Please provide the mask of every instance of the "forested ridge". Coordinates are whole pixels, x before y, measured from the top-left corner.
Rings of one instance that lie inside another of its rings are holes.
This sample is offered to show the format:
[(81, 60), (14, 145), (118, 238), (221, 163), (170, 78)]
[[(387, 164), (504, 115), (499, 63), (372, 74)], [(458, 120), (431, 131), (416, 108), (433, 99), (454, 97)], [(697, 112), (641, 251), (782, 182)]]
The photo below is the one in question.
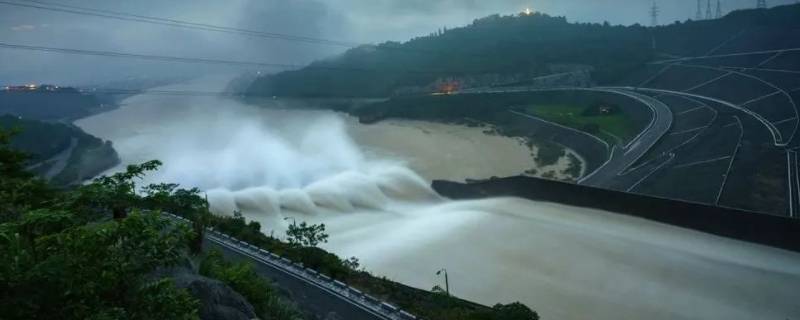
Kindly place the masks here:
[[(331, 97), (384, 97), (411, 92), (424, 92), (437, 89), (436, 83), (456, 82), (463, 86), (501, 85), (505, 83), (522, 82), (538, 76), (588, 70), (595, 85), (618, 84), (631, 74), (641, 69), (649, 62), (660, 58), (700, 55), (708, 52), (721, 42), (743, 32), (778, 29), (791, 33), (796, 31), (800, 23), (796, 18), (800, 5), (792, 5), (763, 10), (746, 10), (733, 12), (721, 19), (700, 21), (677, 21), (666, 26), (648, 27), (638, 25), (622, 26), (605, 23), (571, 23), (564, 17), (554, 17), (539, 13), (502, 16), (493, 15), (476, 20), (468, 26), (450, 29), (444, 28), (430, 35), (416, 38), (404, 43), (392, 42), (358, 47), (338, 56), (315, 62), (303, 69), (264, 76), (258, 79), (247, 89), (247, 93), (253, 96)], [(768, 47), (781, 47), (780, 39), (786, 39), (785, 34), (772, 37), (762, 37)]]

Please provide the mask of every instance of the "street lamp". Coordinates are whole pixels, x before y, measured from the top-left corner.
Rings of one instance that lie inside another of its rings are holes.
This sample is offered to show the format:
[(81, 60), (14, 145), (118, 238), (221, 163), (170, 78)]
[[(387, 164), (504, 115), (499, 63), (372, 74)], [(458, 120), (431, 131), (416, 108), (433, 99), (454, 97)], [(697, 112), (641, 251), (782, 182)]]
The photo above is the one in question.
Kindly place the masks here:
[(296, 219), (293, 217), (284, 217), (284, 220), (287, 221), (290, 219), (292, 220), (292, 225), (295, 225), (296, 227)]
[(449, 296), (450, 296), (449, 287), (449, 283), (448, 274), (446, 268), (442, 268), (436, 272), (436, 275), (441, 275), (439, 274), (444, 273), (446, 290), (446, 294)]

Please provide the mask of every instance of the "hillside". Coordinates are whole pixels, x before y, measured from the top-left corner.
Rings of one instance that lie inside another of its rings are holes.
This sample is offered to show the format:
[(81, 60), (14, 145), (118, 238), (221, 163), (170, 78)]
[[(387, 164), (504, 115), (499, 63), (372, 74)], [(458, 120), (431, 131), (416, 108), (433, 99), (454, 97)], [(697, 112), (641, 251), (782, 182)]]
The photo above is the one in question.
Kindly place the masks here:
[(20, 131), (11, 141), (11, 146), (25, 152), (31, 156), (27, 164), (28, 169), (49, 180), (56, 185), (66, 185), (78, 183), (93, 177), (118, 164), (119, 158), (111, 143), (97, 138), (86, 133), (74, 126), (61, 123), (51, 123), (25, 119), (3, 114), (0, 118), (0, 129), (16, 129)]
[(85, 94), (73, 88), (68, 88), (44, 85), (33, 87), (7, 87), (0, 90), (0, 115), (9, 114), (20, 116), (24, 118), (49, 121), (64, 120), (73, 120), (88, 116), (105, 105), (96, 95)]
[(505, 16), (494, 15), (479, 19), (467, 26), (438, 32), (403, 43), (389, 42), (374, 46), (364, 46), (352, 49), (340, 56), (316, 62), (300, 70), (284, 72), (259, 78), (248, 89), (249, 94), (257, 96), (344, 97), (383, 97), (399, 94), (437, 91), (446, 84), (454, 82), (456, 87), (474, 87), (528, 82), (537, 77), (555, 74), (574, 74), (589, 73), (590, 79), (569, 79), (560, 85), (575, 86), (617, 84), (634, 75), (648, 62), (660, 58), (705, 54), (733, 35), (741, 35), (738, 42), (733, 40), (728, 46), (756, 42), (758, 48), (783, 48), (795, 44), (797, 37), (790, 36), (799, 25), (800, 4), (764, 10), (737, 11), (717, 20), (677, 22), (667, 26), (652, 28), (640, 26), (614, 26), (605, 24), (569, 23), (566, 18), (541, 14)]

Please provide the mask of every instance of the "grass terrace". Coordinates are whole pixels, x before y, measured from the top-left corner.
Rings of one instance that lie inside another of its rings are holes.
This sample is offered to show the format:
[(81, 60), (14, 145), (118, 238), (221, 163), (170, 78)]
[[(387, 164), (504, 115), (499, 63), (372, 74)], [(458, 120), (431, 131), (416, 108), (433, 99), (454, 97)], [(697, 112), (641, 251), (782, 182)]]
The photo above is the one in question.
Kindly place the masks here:
[(549, 121), (595, 135), (607, 141), (612, 144), (618, 144), (623, 141), (629, 141), (635, 134), (633, 122), (630, 118), (613, 105), (604, 105), (596, 103), (589, 106), (557, 104), (547, 104), (527, 106), (522, 109), (524, 112)]

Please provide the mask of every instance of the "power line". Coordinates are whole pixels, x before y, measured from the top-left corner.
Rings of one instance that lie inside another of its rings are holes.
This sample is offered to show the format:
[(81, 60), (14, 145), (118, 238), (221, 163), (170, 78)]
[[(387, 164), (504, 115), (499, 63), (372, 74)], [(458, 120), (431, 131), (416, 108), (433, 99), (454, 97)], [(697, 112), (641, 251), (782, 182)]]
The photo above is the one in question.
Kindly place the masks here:
[[(122, 21), (143, 23), (188, 29), (240, 35), (319, 45), (334, 46), (350, 48), (365, 45), (360, 43), (279, 33), (245, 29), (181, 20), (141, 15), (122, 12), (46, 2), (33, 0), (22, 0), (29, 3), (13, 2), (2, 0), (0, 4), (5, 5), (72, 14), (118, 20)], [(442, 55), (449, 55), (451, 52), (424, 50), (420, 50), (368, 44), (373, 48), (379, 50)], [(486, 59), (487, 55), (475, 54), (468, 55)]]
[(83, 55), (98, 56), (120, 58), (130, 58), (144, 60), (189, 63), (212, 64), (244, 66), (255, 66), (290, 69), (303, 67), (301, 65), (270, 63), (261, 62), (239, 61), (199, 58), (191, 58), (171, 56), (150, 55), (126, 53), (111, 51), (100, 51), (76, 49), (39, 46), (34, 46), (15, 44), (0, 42), (0, 48), (34, 51), (61, 53), (66, 54)]
[[(136, 89), (96, 88), (90, 89), (80, 88), (76, 88), (77, 91), (19, 91), (23, 94), (39, 94), (43, 95), (60, 94), (66, 95), (89, 94), (127, 95), (157, 95), (180, 96), (241, 96), (246, 93), (229, 91), (203, 91), (181, 90), (165, 90), (143, 89)], [(248, 96), (260, 97), (262, 95), (257, 95), (245, 94)], [(17, 91), (11, 90), (12, 94)]]
[(215, 59), (171, 56), (138, 54), (113, 51), (103, 51), (63, 48), (40, 46), (33, 46), (0, 42), (0, 48), (8, 49), (79, 55), (134, 59), (154, 61), (203, 64), (218, 65), (245, 66), (253, 66), (286, 69), (313, 69), (364, 72), (394, 72), (414, 74), (433, 74), (437, 75), (446, 74), (450, 75), (463, 73), (463, 71), (447, 71), (443, 70), (429, 71), (419, 71), (394, 69), (374, 69), (349, 67), (326, 66), (317, 64), (307, 65), (288, 64), (264, 62), (242, 61)]
[(29, 0), (24, 0), (30, 4), (5, 1), (0, 1), (0, 4), (42, 10), (112, 19), (124, 21), (145, 23), (190, 29), (236, 34), (283, 40), (346, 47), (353, 47), (361, 44), (356, 43), (286, 34), (252, 30), (179, 20), (140, 15), (107, 10), (94, 9), (90, 8)]

